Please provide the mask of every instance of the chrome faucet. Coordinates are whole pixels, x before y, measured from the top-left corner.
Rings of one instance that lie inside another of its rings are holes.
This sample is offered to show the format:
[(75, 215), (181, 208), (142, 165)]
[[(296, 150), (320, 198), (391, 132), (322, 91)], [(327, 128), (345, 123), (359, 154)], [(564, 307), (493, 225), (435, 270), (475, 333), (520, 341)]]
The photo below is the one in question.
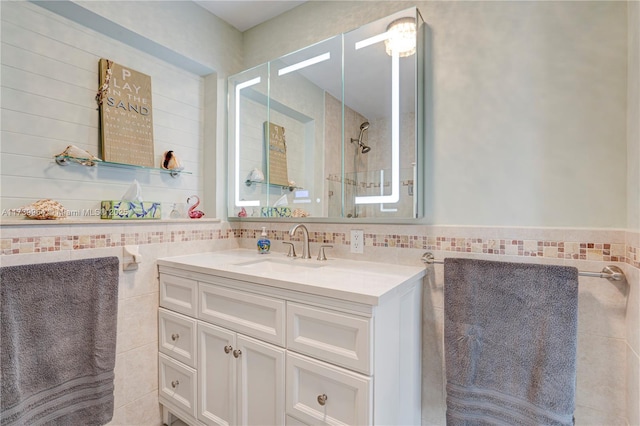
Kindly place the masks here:
[(304, 224), (297, 224), (292, 227), (290, 231), (289, 230), (290, 237), (294, 237), (297, 230), (300, 229), (303, 231), (303, 242), (302, 259), (310, 259), (311, 257), (309, 253), (309, 236), (308, 231)]

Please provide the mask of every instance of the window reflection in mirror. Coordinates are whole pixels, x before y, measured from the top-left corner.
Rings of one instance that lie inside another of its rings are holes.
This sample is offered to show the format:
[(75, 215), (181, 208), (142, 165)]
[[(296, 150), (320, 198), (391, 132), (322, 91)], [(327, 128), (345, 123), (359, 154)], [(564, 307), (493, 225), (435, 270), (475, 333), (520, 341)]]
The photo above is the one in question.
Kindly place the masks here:
[(324, 218), (371, 221), (420, 217), (418, 182), (420, 157), (417, 153), (417, 136), (422, 134), (417, 92), (421, 89), (421, 37), (415, 33), (400, 33), (400, 40), (391, 24), (399, 22), (404, 29), (417, 25), (419, 34), (423, 23), (416, 8), (412, 8), (311, 46), (229, 78), (229, 149), (230, 165), (229, 216), (252, 218)]

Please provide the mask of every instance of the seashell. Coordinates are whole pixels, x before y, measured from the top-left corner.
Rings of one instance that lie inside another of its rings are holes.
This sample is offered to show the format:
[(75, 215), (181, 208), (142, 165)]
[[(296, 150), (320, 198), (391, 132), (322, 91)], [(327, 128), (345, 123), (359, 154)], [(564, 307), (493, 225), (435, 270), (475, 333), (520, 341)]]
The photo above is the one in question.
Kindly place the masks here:
[(56, 155), (56, 157), (64, 156), (86, 166), (94, 166), (95, 162), (99, 162), (103, 161), (90, 153), (74, 145), (70, 145), (61, 153)]
[(51, 199), (41, 199), (29, 205), (21, 207), (17, 209), (12, 209), (10, 211), (27, 216), (28, 218), (41, 220), (62, 219), (67, 216), (67, 210), (58, 202)]
[(181, 170), (184, 168), (181, 164), (179, 160), (172, 150), (164, 152), (163, 159), (161, 164), (161, 168), (168, 170)]
[(296, 208), (292, 213), (292, 217), (296, 217), (301, 218), (310, 216), (309, 215), (309, 213), (302, 209), (298, 208)]
[(265, 178), (264, 179), (264, 175), (259, 169), (255, 168), (249, 173), (248, 180), (254, 182), (263, 182)]

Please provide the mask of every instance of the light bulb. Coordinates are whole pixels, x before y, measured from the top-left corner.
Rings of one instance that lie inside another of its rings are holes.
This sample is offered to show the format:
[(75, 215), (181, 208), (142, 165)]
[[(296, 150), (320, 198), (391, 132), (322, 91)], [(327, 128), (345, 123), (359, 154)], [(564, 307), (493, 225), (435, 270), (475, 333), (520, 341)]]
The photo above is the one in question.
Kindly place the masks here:
[(410, 17), (404, 17), (391, 22), (387, 28), (387, 33), (389, 33), (389, 37), (385, 40), (385, 45), (386, 53), (391, 56), (395, 50), (401, 58), (413, 55), (416, 51), (416, 23), (414, 18)]

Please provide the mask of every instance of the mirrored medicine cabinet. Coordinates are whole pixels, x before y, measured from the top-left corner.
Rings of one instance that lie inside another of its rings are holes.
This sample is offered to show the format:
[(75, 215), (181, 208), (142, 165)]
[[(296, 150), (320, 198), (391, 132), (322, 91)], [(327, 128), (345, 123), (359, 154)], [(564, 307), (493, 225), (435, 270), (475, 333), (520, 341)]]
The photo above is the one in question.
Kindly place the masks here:
[(422, 217), (422, 165), (424, 138), (424, 23), (417, 8), (410, 8), (229, 77), (229, 109), (228, 142), (229, 164), (228, 215), (230, 220), (293, 219), (297, 221), (384, 222)]

